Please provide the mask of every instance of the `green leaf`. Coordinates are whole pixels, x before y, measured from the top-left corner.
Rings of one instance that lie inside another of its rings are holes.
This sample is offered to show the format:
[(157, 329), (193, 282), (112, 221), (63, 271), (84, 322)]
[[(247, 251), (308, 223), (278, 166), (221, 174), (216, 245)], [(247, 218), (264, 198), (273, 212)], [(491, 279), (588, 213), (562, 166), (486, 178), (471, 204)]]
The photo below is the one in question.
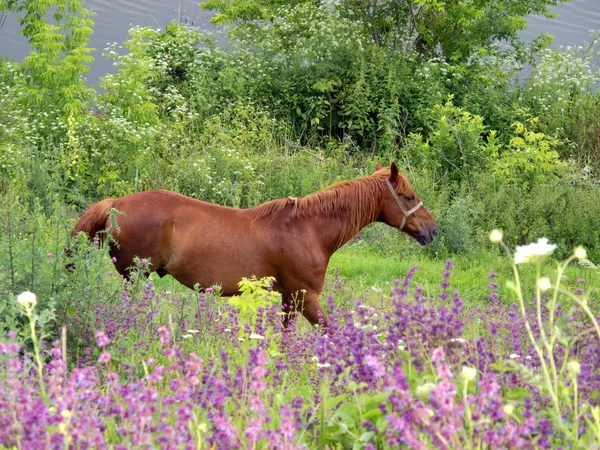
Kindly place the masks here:
[(342, 423), (350, 427), (359, 425), (360, 420), (360, 415), (358, 409), (354, 404), (346, 403), (341, 406), (336, 413), (336, 415)]
[(377, 394), (371, 397), (365, 404), (365, 409), (368, 409), (377, 408), (380, 403), (385, 403), (387, 399), (390, 395), (390, 392), (382, 392), (384, 393)]
[(326, 410), (327, 409), (332, 409), (336, 407), (338, 405), (349, 396), (345, 393), (332, 398), (327, 399), (325, 403)]
[(364, 413), (363, 412), (362, 418), (365, 419), (373, 419), (383, 415), (383, 412), (378, 408), (373, 408), (375, 409), (371, 409)]
[(497, 362), (490, 364), (490, 367), (497, 371), (502, 373), (507, 372), (512, 372), (516, 371), (516, 369), (512, 367), (506, 365), (500, 362)]
[(508, 391), (505, 395), (505, 399), (518, 400), (523, 399), (532, 395), (530, 391), (527, 389), (519, 387), (515, 387)]
[(375, 434), (374, 432), (370, 431), (362, 434), (359, 439), (362, 442), (367, 443)]

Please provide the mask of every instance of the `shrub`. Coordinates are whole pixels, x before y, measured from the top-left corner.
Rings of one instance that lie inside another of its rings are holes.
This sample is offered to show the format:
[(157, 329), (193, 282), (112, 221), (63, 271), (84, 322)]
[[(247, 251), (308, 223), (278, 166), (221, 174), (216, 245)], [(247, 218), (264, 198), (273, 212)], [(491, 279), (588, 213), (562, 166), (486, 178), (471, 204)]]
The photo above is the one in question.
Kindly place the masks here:
[(527, 125), (517, 122), (512, 125), (515, 129), (516, 136), (511, 139), (508, 148), (500, 150), (494, 148), (491, 157), (497, 159), (492, 165), (492, 173), (502, 178), (507, 182), (513, 182), (521, 184), (526, 188), (530, 188), (536, 184), (544, 184), (555, 180), (559, 170), (565, 166), (560, 160), (556, 149), (559, 140), (533, 130), (538, 122), (538, 118), (529, 118)]
[[(558, 181), (551, 184), (536, 184), (529, 188), (517, 185), (507, 185), (492, 177), (482, 177), (473, 193), (477, 230), (500, 228), (504, 230), (506, 241), (512, 245), (522, 244), (545, 236), (560, 244), (558, 252), (560, 257), (565, 257), (564, 251), (583, 244), (587, 247), (592, 261), (600, 261), (600, 243), (598, 233), (598, 219), (599, 215), (597, 199), (599, 195), (598, 187), (588, 182), (581, 182), (574, 184), (568, 181)], [(485, 239), (485, 233), (479, 235), (479, 243)]]
[(562, 136), (562, 143), (557, 149), (563, 158), (575, 158), (580, 169), (588, 165), (597, 171), (596, 153), (599, 131), (598, 118), (598, 103), (596, 89), (598, 78), (598, 69), (593, 61), (597, 52), (598, 34), (593, 32), (589, 43), (584, 46), (569, 47), (559, 50), (546, 49), (540, 53), (539, 58), (526, 80), (520, 96), (521, 102), (529, 107), (532, 114), (540, 117), (540, 126), (542, 131), (548, 134)]

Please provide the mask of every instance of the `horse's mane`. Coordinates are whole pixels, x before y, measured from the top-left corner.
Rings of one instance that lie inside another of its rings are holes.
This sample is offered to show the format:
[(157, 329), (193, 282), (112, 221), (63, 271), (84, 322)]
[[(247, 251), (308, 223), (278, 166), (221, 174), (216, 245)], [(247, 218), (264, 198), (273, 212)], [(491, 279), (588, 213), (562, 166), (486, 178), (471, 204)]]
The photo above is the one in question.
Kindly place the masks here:
[[(266, 218), (275, 219), (289, 206), (291, 211), (291, 217), (306, 217), (318, 215), (339, 218), (343, 226), (340, 241), (347, 241), (357, 234), (366, 222), (372, 222), (376, 220), (380, 212), (383, 190), (385, 186), (385, 179), (390, 177), (390, 170), (379, 170), (373, 174), (354, 180), (348, 180), (337, 182), (322, 190), (298, 199), (285, 198), (269, 201), (254, 208), (255, 220)], [(402, 190), (406, 185), (405, 177), (399, 174), (397, 190)]]

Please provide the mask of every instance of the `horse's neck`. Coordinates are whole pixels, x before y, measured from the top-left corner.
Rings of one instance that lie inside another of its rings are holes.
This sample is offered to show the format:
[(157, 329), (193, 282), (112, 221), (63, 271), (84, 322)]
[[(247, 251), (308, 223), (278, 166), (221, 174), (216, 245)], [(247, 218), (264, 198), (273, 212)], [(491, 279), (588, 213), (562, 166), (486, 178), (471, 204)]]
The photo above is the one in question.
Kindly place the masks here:
[[(381, 197), (380, 192), (372, 182), (363, 189), (357, 189), (351, 190), (353, 195), (337, 194), (333, 191), (329, 192), (331, 204), (331, 208), (325, 208), (325, 213), (321, 212), (313, 217), (313, 223), (317, 233), (321, 238), (323, 246), (332, 254), (358, 234), (364, 228), (378, 219), (381, 208)], [(352, 181), (354, 183), (369, 183), (368, 179)], [(347, 186), (343, 186), (337, 189), (345, 190)]]

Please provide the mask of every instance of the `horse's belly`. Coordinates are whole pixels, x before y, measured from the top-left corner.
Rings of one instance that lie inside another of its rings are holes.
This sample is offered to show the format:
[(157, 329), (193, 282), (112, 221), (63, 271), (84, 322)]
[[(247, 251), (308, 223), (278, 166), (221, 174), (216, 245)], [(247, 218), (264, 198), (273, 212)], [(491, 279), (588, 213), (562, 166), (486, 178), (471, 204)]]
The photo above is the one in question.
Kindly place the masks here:
[(224, 295), (235, 295), (238, 291), (238, 284), (244, 277), (249, 278), (253, 276), (260, 278), (271, 276), (276, 277), (277, 263), (268, 243), (264, 243), (260, 236), (249, 234), (239, 235), (233, 231), (229, 235), (225, 235), (218, 239), (213, 236), (206, 236), (205, 240), (187, 248), (181, 255), (180, 259), (167, 271), (175, 278), (187, 286), (192, 287), (198, 283), (204, 288), (218, 285)]

